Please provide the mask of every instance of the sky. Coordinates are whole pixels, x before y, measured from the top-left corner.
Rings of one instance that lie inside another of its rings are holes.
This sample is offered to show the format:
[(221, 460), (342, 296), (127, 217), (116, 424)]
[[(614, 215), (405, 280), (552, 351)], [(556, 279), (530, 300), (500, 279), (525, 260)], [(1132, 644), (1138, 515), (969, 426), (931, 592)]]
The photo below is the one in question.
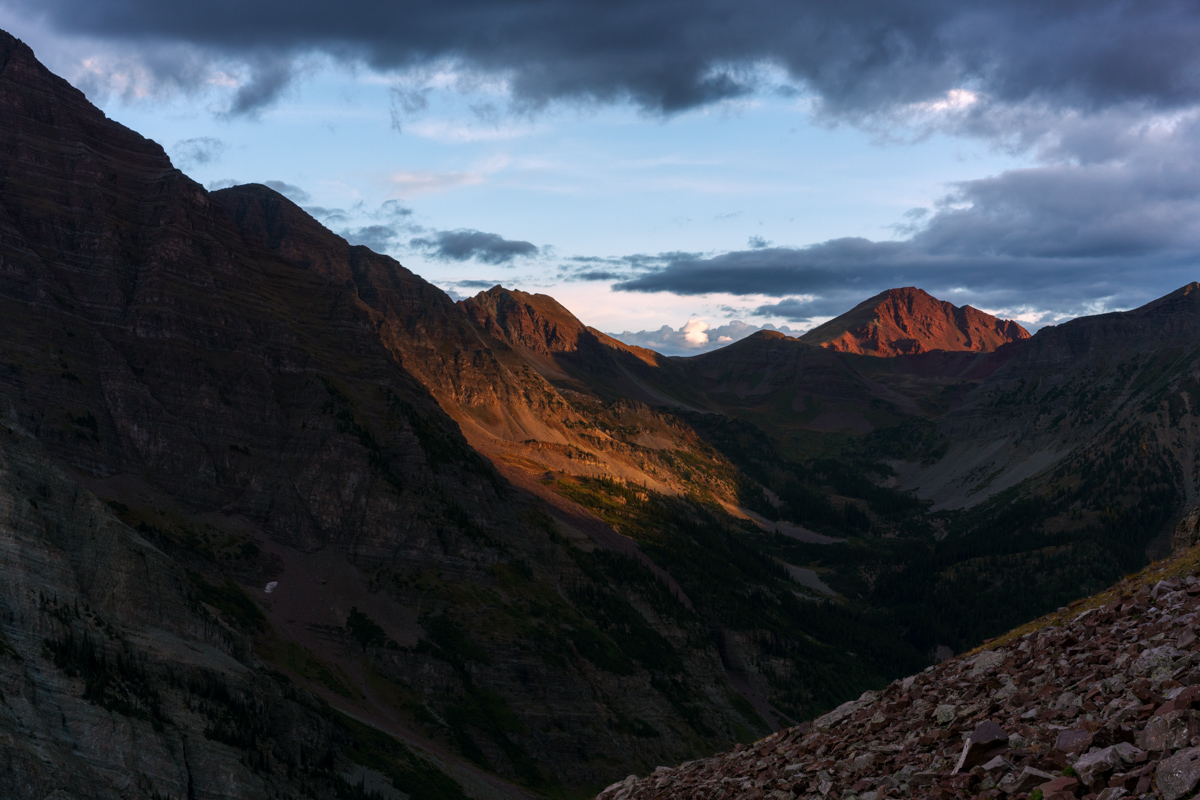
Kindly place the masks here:
[(497, 284), (552, 295), (587, 324), (671, 354), (702, 352), (767, 326), (798, 334), (890, 287), (916, 285), (945, 300), (1017, 319), (1032, 330), (1080, 315), (1135, 307), (1200, 278), (1200, 2), (1110, 0), (842, 0), (458, 0), (422, 1), (216, 0), (183, 4), (148, 0), (0, 0), (0, 27), (30, 43), (39, 58), (115, 119), (163, 145), (178, 168), (211, 189), (252, 181), (274, 187), (350, 241), (386, 253), (459, 299)]

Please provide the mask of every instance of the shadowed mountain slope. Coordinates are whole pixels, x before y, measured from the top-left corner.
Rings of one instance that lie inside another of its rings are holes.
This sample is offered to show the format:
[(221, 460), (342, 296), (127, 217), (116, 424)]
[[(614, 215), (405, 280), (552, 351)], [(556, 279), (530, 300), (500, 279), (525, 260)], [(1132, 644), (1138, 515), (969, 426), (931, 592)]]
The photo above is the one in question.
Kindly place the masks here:
[[(603, 552), (582, 532), (577, 547), (561, 536), (545, 505), (510, 485), (465, 440), (452, 414), (508, 438), (553, 437), (559, 420), (579, 420), (550, 386), (498, 341), (485, 339), (446, 296), (386, 258), (344, 244), (276, 194), (255, 186), (213, 197), (173, 168), (160, 147), (105, 119), (80, 93), (46, 71), (23, 44), (5, 35), (0, 38), (0, 411), (13, 430), (25, 430), (188, 577), (182, 593), (248, 641), (235, 659), (261, 687), (297, 686), (431, 754), (472, 795), (524, 793), (487, 772), (540, 790), (601, 780), (617, 764), (653, 750), (692, 752), (765, 725), (736, 709), (720, 656), (701, 621), (633, 555)], [(618, 624), (673, 655), (669, 675), (691, 674), (702, 690), (674, 690), (607, 638)], [(16, 640), (32, 629), (50, 640), (81, 642), (87, 626), (42, 604), (37, 618), (5, 613), (5, 634)], [(70, 741), (83, 725), (125, 724), (131, 712), (68, 680), (53, 691), (92, 699), (90, 717), (66, 721), (58, 734)], [(139, 732), (169, 748), (205, 732), (188, 718), (148, 719)], [(297, 764), (252, 761), (266, 784), (292, 793)], [(5, 577), (65, 601), (76, 593), (21, 566)], [(28, 669), (72, 671), (73, 650), (57, 661), (36, 651)], [(263, 796), (250, 784), (211, 785), (209, 796)], [(276, 734), (268, 730), (231, 758), (257, 759), (255, 747), (271, 751)], [(340, 745), (330, 752), (330, 782), (354, 764)], [(119, 654), (90, 634), (94, 657), (112, 665)], [(241, 692), (216, 672), (212, 692)], [(151, 659), (135, 642), (121, 659)], [(187, 786), (168, 782), (158, 790), (184, 797)], [(99, 756), (106, 770), (121, 769), (113, 753)], [(545, 690), (528, 691), (535, 675)], [(248, 688), (244, 703), (262, 700)]]
[[(346, 243), (277, 193), (254, 185), (210, 194), (173, 167), (159, 146), (112, 122), (10, 36), (0, 34), (0, 418), (15, 438), (21, 480), (5, 486), (0, 544), (15, 555), (7, 564), (0, 632), (16, 654), (4, 667), (4, 696), (71, 713), (0, 716), (7, 764), (28, 764), (28, 732), (58, 741), (52, 759), (86, 752), (89, 787), (130, 797), (353, 796), (359, 782), (420, 797), (559, 795), (602, 785), (633, 767), (696, 756), (766, 732), (779, 720), (815, 712), (920, 661), (919, 654), (855, 612), (822, 604), (759, 546), (763, 533), (736, 512), (738, 471), (677, 416), (605, 388), (604, 370), (659, 370), (658, 359), (584, 330), (575, 341), (597, 343), (566, 386), (539, 374), (550, 363), (510, 326), (490, 328), (392, 259)], [(125, 582), (102, 598), (80, 582), (109, 583), (17, 555), (40, 536), (77, 572), (102, 527), (125, 574), (141, 563), (152, 597)], [(50, 765), (36, 774), (14, 797), (45, 797), (83, 773)], [(146, 638), (139, 604), (154, 606), (177, 639)], [(87, 515), (46, 507), (60, 500), (89, 505)], [(121, 729), (109, 750), (93, 731)], [(225, 655), (206, 660), (188, 654), (207, 646)]]

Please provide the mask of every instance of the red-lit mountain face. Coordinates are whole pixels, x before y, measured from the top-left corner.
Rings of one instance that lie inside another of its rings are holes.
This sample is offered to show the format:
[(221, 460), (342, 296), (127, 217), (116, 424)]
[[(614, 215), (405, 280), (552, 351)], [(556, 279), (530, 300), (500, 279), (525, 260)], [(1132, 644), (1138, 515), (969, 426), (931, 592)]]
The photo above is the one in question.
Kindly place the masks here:
[(997, 318), (969, 306), (960, 307), (937, 299), (915, 286), (888, 290), (867, 300), (845, 313), (803, 335), (801, 340), (837, 351), (885, 357), (943, 351), (992, 352), (1004, 344), (1029, 338), (1029, 333), (1016, 322)]

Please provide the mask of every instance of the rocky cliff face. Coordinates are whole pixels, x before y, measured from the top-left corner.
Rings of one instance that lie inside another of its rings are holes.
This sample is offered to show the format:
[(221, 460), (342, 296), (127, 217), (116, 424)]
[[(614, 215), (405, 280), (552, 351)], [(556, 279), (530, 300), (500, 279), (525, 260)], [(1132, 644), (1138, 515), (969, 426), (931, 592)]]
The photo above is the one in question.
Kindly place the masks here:
[[(127, 796), (187, 796), (184, 734), (210, 773), (236, 777), (227, 796), (267, 796), (313, 774), (336, 784), (353, 750), (400, 790), (422, 775), (448, 791), (488, 797), (601, 783), (621, 764), (677, 759), (767, 728), (764, 721), (730, 684), (719, 643), (667, 573), (600, 521), (548, 489), (559, 476), (612, 475), (671, 495), (696, 485), (720, 491), (721, 463), (685, 425), (636, 403), (564, 396), (509, 345), (481, 330), (445, 295), (385, 257), (350, 246), (264, 186), (209, 194), (172, 167), (161, 148), (104, 118), (81, 94), (45, 70), (21, 42), (0, 34), (0, 412), (121, 518), (106, 521), (161, 561), (144, 580), (181, 582), (176, 598), (133, 594), (121, 601), (134, 610), (191, 608), (176, 621), (207, 654), (228, 625), (227, 670), (194, 698), (169, 682), (191, 680), (189, 647), (166, 644), (144, 668), (157, 695), (135, 693), (144, 663), (86, 610), (70, 573), (50, 578), (21, 561), (9, 573), (17, 585), (41, 585), (63, 627), (51, 630), (23, 611), (7, 630), (25, 662), (43, 643), (60, 673), (55, 703), (97, 710), (77, 725), (118, 727), (132, 749), (145, 724), (172, 729), (173, 765), (145, 769), (172, 777), (130, 789), (105, 765), (87, 781), (109, 781)], [(299, 729), (309, 743), (299, 750), (272, 731), (241, 739), (237, 726), (277, 724), (270, 708), (289, 682), (319, 710), (322, 702), (374, 727), (360, 729), (343, 720), (335, 744), (329, 707)], [(18, 550), (31, 533), (16, 519), (0, 527), (0, 539)], [(235, 698), (231, 719), (204, 720), (202, 704)], [(64, 517), (62, 534), (87, 540), (98, 523)], [(37, 487), (21, 484), (10, 497), (13, 509), (40, 502)], [(115, 636), (131, 638), (142, 622), (105, 617)], [(6, 735), (19, 740), (28, 709), (7, 720)], [(374, 729), (405, 741), (425, 755), (417, 757)]]
[(848, 312), (804, 334), (802, 340), (837, 351), (885, 357), (923, 353), (937, 350), (990, 352), (1004, 344), (1029, 338), (1028, 332), (1013, 320), (1001, 320), (969, 306), (958, 307), (935, 298), (914, 286), (886, 291), (865, 301)]
[(600, 793), (599, 800), (639, 800), (643, 798), (799, 798), (970, 797), (1116, 800), (1123, 797), (1179, 799), (1192, 796), (1200, 782), (1200, 602), (1199, 555), (1193, 550), (1039, 623), (972, 654), (952, 660), (864, 695), (813, 721), (725, 754), (671, 768), (661, 767), (643, 779), (632, 776)]
[(338, 748), (348, 741), (346, 732), (314, 698), (264, 669), (252, 652), (249, 639), (206, 603), (174, 560), (112, 516), (111, 509), (51, 464), (31, 436), (4, 424), (0, 428), (0, 632), (0, 759), (0, 795), (13, 798), (65, 796), (250, 798), (300, 791), (293, 771), (325, 764), (309, 774), (314, 786), (333, 793), (341, 783), (339, 772), (354, 769)]

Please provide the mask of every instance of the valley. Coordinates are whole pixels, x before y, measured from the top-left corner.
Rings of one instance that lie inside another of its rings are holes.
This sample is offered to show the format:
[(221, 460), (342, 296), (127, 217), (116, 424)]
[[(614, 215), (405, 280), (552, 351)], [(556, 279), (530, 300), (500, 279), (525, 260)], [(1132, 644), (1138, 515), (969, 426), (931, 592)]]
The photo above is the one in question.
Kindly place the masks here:
[(904, 287), (874, 297), (797, 339), (767, 330), (698, 357), (668, 357), (593, 330), (551, 297), (498, 286), (459, 302), (389, 257), (347, 242), (277, 191), (258, 184), (208, 191), (174, 167), (161, 146), (108, 119), (16, 39), (0, 31), (0, 561), (0, 754), (0, 795), (45, 798), (68, 787), (95, 798), (375, 797), (586, 798), (627, 775), (705, 757), (808, 720), (1105, 587), (1168, 552), (1174, 526), (1200, 499), (1200, 283), (1137, 309), (1082, 318), (1029, 335), (1020, 325)]

